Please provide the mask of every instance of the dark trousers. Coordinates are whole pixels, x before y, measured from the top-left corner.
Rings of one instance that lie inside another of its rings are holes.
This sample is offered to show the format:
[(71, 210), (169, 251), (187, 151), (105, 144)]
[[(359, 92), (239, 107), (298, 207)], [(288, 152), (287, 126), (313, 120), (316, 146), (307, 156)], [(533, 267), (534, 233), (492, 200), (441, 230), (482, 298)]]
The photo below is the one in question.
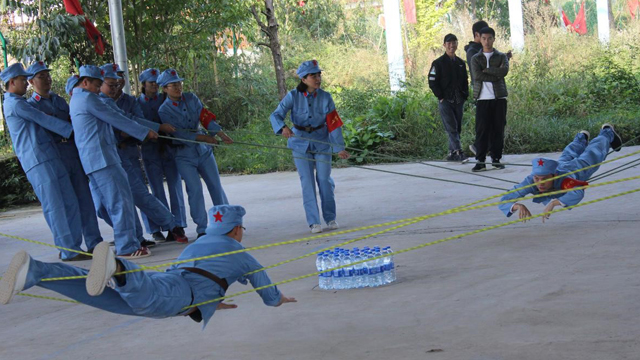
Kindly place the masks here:
[(476, 152), (476, 160), (484, 162), (488, 151), (491, 151), (492, 160), (497, 160), (501, 159), (504, 145), (504, 129), (506, 125), (507, 99), (495, 99), (493, 100), (478, 100), (476, 106), (476, 138), (475, 142)]
[(463, 113), (464, 102), (460, 103), (452, 103), (446, 100), (439, 103), (439, 109), (444, 128), (448, 135), (449, 141), (449, 151), (451, 152), (461, 150), (460, 137)]

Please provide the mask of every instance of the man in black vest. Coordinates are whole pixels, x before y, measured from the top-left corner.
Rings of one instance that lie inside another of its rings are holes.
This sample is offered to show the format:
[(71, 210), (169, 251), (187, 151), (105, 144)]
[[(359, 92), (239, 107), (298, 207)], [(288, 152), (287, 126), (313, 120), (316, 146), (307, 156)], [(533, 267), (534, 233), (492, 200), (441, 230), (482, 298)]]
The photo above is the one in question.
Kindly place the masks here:
[(433, 62), (429, 74), (429, 85), (435, 95), (439, 100), (439, 108), (443, 124), (449, 138), (449, 154), (446, 159), (449, 161), (466, 161), (467, 157), (462, 150), (460, 139), (464, 103), (468, 96), (468, 82), (466, 66), (463, 60), (454, 54), (457, 50), (458, 42), (457, 37), (453, 34), (447, 34), (444, 39), (445, 54), (440, 57)]

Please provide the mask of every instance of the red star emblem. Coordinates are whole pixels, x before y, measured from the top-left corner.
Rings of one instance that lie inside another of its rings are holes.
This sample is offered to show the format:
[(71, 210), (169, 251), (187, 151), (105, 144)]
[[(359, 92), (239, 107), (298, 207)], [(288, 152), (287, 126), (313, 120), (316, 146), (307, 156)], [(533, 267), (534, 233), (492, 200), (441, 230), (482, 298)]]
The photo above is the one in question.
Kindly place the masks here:
[(145, 101), (147, 101), (148, 103), (149, 99), (148, 97), (147, 97), (145, 97)]
[(155, 76), (157, 73), (157, 72), (154, 68), (152, 71), (151, 69), (151, 74)]
[(318, 62), (316, 60), (312, 60), (313, 65), (316, 66), (318, 65)]
[(42, 61), (37, 62), (40, 64), (38, 65), (44, 66), (44, 62)]
[(176, 76), (176, 71), (171, 71), (171, 75)]
[(36, 101), (40, 101), (40, 99), (41, 99), (39, 95), (36, 95), (35, 97)]
[(103, 77), (105, 73), (104, 70), (101, 70), (100, 73)]
[(542, 166), (544, 165), (544, 161), (541, 159), (539, 159), (538, 162), (538, 166)]
[(172, 103), (174, 107), (175, 105), (177, 108), (178, 104), (179, 103), (174, 102)]
[(118, 64), (112, 64), (113, 71), (116, 71), (118, 66), (116, 65)]
[(218, 211), (217, 213), (213, 215), (215, 219), (215, 222), (222, 222), (222, 217), (223, 215)]

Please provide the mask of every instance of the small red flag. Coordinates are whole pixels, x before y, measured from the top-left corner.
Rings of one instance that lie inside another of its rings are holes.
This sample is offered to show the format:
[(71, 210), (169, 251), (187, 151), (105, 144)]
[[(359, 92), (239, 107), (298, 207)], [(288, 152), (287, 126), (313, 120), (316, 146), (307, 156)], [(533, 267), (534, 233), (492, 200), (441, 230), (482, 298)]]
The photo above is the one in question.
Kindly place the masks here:
[(340, 127), (344, 124), (337, 112), (337, 110), (334, 110), (326, 116), (326, 121), (329, 132), (331, 132)]
[(565, 26), (566, 27), (572, 26), (572, 25), (565, 13), (563, 9), (561, 12), (562, 19)]
[(65, 8), (67, 12), (73, 15), (84, 15), (84, 13), (78, 0), (63, 0)]
[(630, 14), (633, 20), (634, 19), (635, 19), (638, 14), (639, 16), (638, 12), (640, 9), (640, 0), (628, 0), (627, 3)]
[(205, 129), (208, 129), (208, 125), (213, 121), (215, 122), (216, 118), (216, 115), (212, 113), (212, 112), (205, 108), (203, 108), (200, 114), (199, 118), (200, 122)]

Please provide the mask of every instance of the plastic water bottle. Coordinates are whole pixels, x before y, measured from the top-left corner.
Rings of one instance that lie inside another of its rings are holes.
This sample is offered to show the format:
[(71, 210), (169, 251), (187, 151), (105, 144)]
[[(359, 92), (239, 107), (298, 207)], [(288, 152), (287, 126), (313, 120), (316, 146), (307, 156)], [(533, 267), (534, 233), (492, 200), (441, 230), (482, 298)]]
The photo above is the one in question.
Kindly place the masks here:
[(353, 260), (348, 250), (345, 250), (344, 254), (343, 252), (344, 257), (342, 261), (345, 266), (343, 269), (344, 271), (344, 289), (350, 289), (355, 288), (355, 282), (354, 269), (351, 264)]
[[(333, 283), (333, 288), (339, 290), (344, 288), (344, 269), (335, 269), (332, 271)], [(342, 266), (342, 262), (338, 253), (334, 253), (333, 260), (331, 264), (331, 268)]]
[[(320, 274), (319, 287), (322, 289), (328, 290), (333, 289), (333, 285), (332, 272), (330, 271), (328, 272), (324, 272)], [(319, 271), (323, 271), (331, 267), (331, 262), (328, 254), (324, 253), (321, 259)]]
[(374, 256), (373, 252), (367, 251), (365, 254), (368, 260), (366, 263), (368, 268), (368, 286), (370, 287), (374, 287), (378, 286), (377, 280), (378, 278), (379, 267), (377, 267), (376, 260), (371, 260)]
[[(316, 262), (316, 267), (319, 272), (323, 270), (322, 267), (322, 253), (318, 253), (317, 255)], [(318, 274), (318, 286), (322, 289), (324, 289), (322, 280), (323, 274)]]
[(393, 252), (390, 246), (388, 246), (384, 249), (386, 249), (387, 258), (389, 259), (389, 265), (388, 265), (390, 276), (391, 282), (396, 281), (396, 273), (394, 259)]
[[(364, 270), (364, 263), (354, 264), (353, 267), (354, 271), (353, 288), (361, 288), (365, 287)], [(355, 250), (352, 256), (353, 262), (357, 262), (363, 260), (363, 258), (359, 251)]]
[[(378, 270), (376, 274), (376, 286), (380, 286), (385, 284), (384, 279), (384, 262), (383, 258), (378, 258), (380, 259), (375, 260), (375, 265)], [(379, 247), (375, 247), (377, 248), (374, 248), (374, 254), (373, 252), (374, 257), (380, 257), (382, 256), (381, 251)]]

